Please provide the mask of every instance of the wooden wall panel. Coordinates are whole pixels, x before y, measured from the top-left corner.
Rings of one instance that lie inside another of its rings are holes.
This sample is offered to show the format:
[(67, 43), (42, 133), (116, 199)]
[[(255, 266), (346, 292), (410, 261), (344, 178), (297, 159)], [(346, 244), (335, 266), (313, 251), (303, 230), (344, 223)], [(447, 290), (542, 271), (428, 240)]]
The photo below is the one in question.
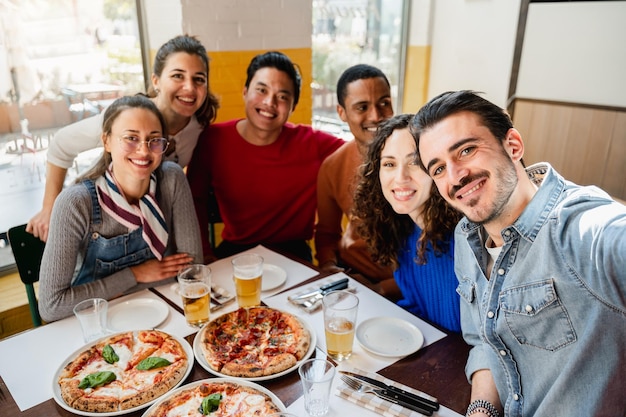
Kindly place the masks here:
[(542, 161), (548, 161), (567, 179), (582, 185), (596, 185), (619, 199), (626, 200), (626, 110), (613, 108), (601, 108), (569, 104), (519, 99), (515, 104), (513, 116), (514, 125), (521, 133), (525, 143), (525, 154), (524, 159), (527, 165)]

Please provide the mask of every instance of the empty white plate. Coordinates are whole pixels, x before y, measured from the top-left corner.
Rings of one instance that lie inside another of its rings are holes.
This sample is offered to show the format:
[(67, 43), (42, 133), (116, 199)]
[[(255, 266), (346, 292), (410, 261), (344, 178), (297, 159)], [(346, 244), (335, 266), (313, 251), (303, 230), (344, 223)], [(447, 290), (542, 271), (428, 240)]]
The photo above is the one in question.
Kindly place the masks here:
[(424, 339), (423, 335), (417, 327), (406, 321), (398, 318), (386, 317), (378, 317), (366, 320), (358, 324), (356, 331), (356, 337), (361, 346), (368, 351), (377, 355), (388, 357), (406, 356), (416, 351), (423, 345)]
[(262, 287), (262, 291), (266, 291), (271, 290), (277, 288), (282, 285), (286, 282), (287, 275), (285, 270), (275, 265), (271, 264), (264, 264), (263, 268)]
[(169, 307), (162, 301), (150, 298), (141, 298), (137, 299), (133, 299), (109, 306), (107, 317), (107, 328), (115, 332), (134, 330), (142, 330), (155, 328), (163, 322), (169, 316)]

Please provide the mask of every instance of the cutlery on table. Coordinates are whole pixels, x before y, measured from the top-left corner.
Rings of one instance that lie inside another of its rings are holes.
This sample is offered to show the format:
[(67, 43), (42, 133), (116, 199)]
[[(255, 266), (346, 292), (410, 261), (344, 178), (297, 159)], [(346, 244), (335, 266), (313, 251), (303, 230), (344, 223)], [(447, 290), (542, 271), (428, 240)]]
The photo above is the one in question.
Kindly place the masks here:
[(212, 307), (211, 306), (210, 311), (211, 313), (219, 310), (234, 302), (235, 298), (234, 297), (230, 299), (229, 299), (222, 303), (221, 304), (217, 301), (212, 298), (211, 297), (211, 301), (216, 305)]
[(211, 292), (210, 296), (211, 302), (216, 305), (210, 308), (210, 312), (214, 312), (219, 310), (233, 302), (235, 299), (235, 297), (223, 288), (216, 285), (211, 285)]
[(357, 392), (364, 393), (371, 393), (382, 399), (420, 413), (427, 416), (432, 416), (434, 410), (431, 408), (427, 408), (414, 402), (406, 402), (398, 398), (399, 396), (385, 389), (372, 387), (361, 383), (361, 382), (346, 375), (341, 375), (340, 378), (350, 388)]
[(426, 408), (431, 409), (434, 411), (438, 410), (441, 406), (437, 402), (406, 391), (400, 388), (390, 385), (370, 377), (347, 371), (338, 371), (345, 375), (358, 380), (373, 387), (384, 389), (397, 396), (404, 401), (411, 401), (421, 405)]
[(321, 298), (325, 294), (331, 291), (343, 289), (347, 288), (349, 280), (348, 278), (343, 278), (343, 279), (326, 284), (317, 289), (304, 294), (289, 296), (288, 300), (292, 302), (297, 302), (301, 300), (307, 300), (315, 298)]

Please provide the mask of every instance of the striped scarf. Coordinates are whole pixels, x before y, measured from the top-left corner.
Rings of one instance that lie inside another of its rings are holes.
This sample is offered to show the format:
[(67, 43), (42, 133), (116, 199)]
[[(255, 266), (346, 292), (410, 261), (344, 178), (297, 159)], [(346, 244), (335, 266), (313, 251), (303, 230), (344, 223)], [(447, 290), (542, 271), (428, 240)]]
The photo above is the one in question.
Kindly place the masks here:
[(163, 214), (159, 207), (155, 197), (157, 183), (155, 172), (151, 174), (149, 192), (140, 199), (138, 206), (129, 204), (122, 192), (117, 185), (112, 172), (112, 166), (109, 166), (104, 176), (99, 177), (95, 182), (98, 190), (98, 200), (104, 211), (132, 231), (142, 226), (142, 236), (157, 259), (161, 260), (165, 252), (168, 239), (168, 233)]

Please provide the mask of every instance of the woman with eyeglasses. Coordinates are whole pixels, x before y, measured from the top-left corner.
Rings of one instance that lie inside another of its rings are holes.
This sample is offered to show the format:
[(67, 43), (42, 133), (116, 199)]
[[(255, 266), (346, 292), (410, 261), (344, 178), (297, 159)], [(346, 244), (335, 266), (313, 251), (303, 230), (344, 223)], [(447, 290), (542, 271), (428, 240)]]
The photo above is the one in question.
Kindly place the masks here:
[(99, 161), (73, 185), (62, 191), (55, 202), (51, 217), (49, 237), (42, 260), (39, 293), (39, 308), (43, 320), (50, 322), (71, 315), (73, 307), (80, 301), (95, 297), (110, 299), (123, 294), (162, 284), (175, 277), (179, 269), (189, 263), (202, 261), (202, 249), (198, 224), (188, 183), (181, 167), (174, 162), (162, 160), (170, 142), (162, 136), (167, 132), (165, 120), (152, 100), (142, 95), (119, 98), (105, 110), (102, 128), (103, 154)]
[[(164, 158), (176, 162), (183, 167), (188, 164), (201, 132), (207, 126), (215, 120), (219, 102), (209, 89), (209, 60), (205, 47), (194, 36), (180, 35), (171, 39), (161, 46), (156, 54), (148, 97), (154, 102), (165, 118), (169, 129), (163, 135), (171, 141)], [(62, 189), (67, 172), (79, 153), (101, 146), (100, 139), (103, 113), (74, 123), (59, 130), (50, 144), (47, 154), (47, 166), (46, 181), (42, 209), (28, 222), (27, 231), (46, 242), (47, 238), (51, 211), (54, 201)]]

